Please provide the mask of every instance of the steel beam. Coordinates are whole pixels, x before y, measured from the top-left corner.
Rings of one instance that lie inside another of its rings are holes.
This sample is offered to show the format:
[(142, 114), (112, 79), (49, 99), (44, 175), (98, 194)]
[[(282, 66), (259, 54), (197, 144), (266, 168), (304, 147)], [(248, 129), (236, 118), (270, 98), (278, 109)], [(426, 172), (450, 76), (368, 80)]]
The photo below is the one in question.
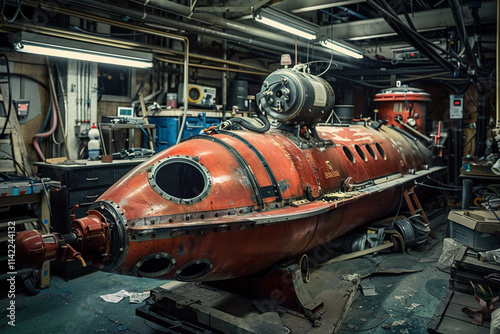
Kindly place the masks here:
[[(383, 18), (377, 18), (332, 25), (334, 26), (324, 26), (320, 28), (319, 36), (342, 40), (361, 40), (396, 35), (392, 28), (387, 24)], [(412, 18), (414, 24), (419, 32), (438, 30), (444, 29), (455, 26), (455, 22), (451, 10), (448, 8), (416, 12)], [(496, 5), (495, 1), (483, 2), (482, 6), (479, 10), (479, 15), (483, 24), (489, 22), (495, 22), (496, 18)], [(463, 5), (462, 10), (464, 14), (464, 21), (467, 26), (473, 24), (473, 18), (468, 7)], [(406, 22), (404, 16), (400, 15), (401, 21)]]

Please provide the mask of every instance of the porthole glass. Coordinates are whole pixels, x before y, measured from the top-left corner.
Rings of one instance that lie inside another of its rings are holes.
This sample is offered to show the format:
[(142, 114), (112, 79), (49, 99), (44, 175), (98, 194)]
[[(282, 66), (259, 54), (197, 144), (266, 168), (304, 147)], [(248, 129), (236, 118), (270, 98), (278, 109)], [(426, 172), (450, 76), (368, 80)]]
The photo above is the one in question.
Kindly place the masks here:
[(375, 153), (369, 144), (365, 144), (365, 147), (369, 154), (375, 159), (377, 159), (377, 157)]
[(148, 174), (148, 178), (151, 185), (155, 191), (165, 198), (171, 201), (182, 204), (190, 204), (198, 202), (205, 198), (209, 193), (211, 186), (211, 178), (207, 170), (196, 158), (187, 156), (173, 156), (164, 160), (160, 160), (151, 167)]
[(375, 144), (378, 151), (381, 156), (385, 161), (386, 157), (385, 153), (383, 149), (379, 143), (377, 143)]
[(355, 163), (355, 158), (353, 154), (350, 149), (346, 146), (344, 146), (342, 147), (345, 154), (348, 159), (353, 163)]
[(366, 154), (364, 153), (359, 145), (354, 145), (356, 151), (360, 157), (363, 161), (367, 161)]

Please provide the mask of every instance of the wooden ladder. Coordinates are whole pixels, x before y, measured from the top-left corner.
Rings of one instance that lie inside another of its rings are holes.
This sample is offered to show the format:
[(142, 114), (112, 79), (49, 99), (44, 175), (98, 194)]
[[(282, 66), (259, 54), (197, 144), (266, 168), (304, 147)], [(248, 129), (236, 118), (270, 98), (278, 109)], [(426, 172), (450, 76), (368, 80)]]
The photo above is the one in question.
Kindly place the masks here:
[(406, 201), (408, 207), (412, 216), (417, 214), (421, 215), (422, 219), (423, 219), (425, 224), (429, 226), (430, 230), (430, 235), (432, 238), (436, 238), (435, 232), (432, 227), (424, 210), (415, 192), (415, 188), (418, 186), (416, 185), (409, 189), (405, 189), (404, 193), (404, 197)]

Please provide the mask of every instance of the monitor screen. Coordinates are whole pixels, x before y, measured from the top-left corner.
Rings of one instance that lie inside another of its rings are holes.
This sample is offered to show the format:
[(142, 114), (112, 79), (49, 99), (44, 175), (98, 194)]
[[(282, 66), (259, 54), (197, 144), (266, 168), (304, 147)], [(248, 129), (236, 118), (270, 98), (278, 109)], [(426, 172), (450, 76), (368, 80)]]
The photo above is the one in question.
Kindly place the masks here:
[(132, 107), (118, 107), (117, 117), (133, 117), (134, 115), (134, 108)]

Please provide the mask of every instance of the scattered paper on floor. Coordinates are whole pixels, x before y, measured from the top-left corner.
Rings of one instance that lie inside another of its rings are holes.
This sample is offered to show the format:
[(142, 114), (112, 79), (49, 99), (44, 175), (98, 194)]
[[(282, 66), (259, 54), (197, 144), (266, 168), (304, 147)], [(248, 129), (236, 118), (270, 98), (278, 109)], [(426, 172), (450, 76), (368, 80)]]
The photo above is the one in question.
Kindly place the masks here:
[(148, 290), (147, 292), (139, 293), (130, 293), (130, 303), (140, 303), (150, 297), (150, 293)]
[(130, 298), (129, 302), (132, 303), (140, 303), (150, 297), (150, 293), (149, 291), (138, 293), (134, 292), (130, 293), (124, 290), (120, 290), (120, 291), (115, 293), (103, 295), (100, 296), (104, 301), (112, 303), (116, 303), (120, 302), (124, 298), (128, 297)]

